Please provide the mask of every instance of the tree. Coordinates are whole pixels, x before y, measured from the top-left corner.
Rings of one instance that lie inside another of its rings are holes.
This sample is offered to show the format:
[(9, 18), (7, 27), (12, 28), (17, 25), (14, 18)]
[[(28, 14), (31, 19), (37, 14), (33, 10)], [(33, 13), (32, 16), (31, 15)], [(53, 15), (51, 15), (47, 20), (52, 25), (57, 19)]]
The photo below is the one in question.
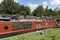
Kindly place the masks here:
[(40, 5), (32, 12), (33, 14), (33, 16), (43, 16), (44, 14), (44, 9), (42, 5)]
[(45, 13), (44, 11), (46, 17), (47, 16), (55, 16), (56, 15), (54, 11), (50, 8), (51, 9), (48, 9), (48, 5), (45, 9)]
[(45, 10), (41, 4), (40, 6), (39, 6), (32, 12), (33, 16), (53, 16), (51, 17), (56, 16), (55, 11), (54, 11), (50, 8), (49, 10), (48, 6), (46, 6)]
[(6, 14), (16, 14), (18, 12), (18, 8), (19, 4), (14, 2), (13, 0), (3, 0), (2, 4), (1, 2), (2, 8), (5, 10), (3, 12)]
[(44, 11), (44, 16), (49, 16), (49, 11), (48, 6), (47, 6)]
[(49, 16), (56, 16), (55, 12), (50, 8), (49, 11)]
[(57, 17), (58, 16), (60, 15), (60, 5), (57, 5), (57, 6), (54, 11), (55, 11)]
[(23, 15), (25, 14), (28, 15), (32, 12), (31, 11), (29, 7), (25, 6), (22, 5), (20, 8), (20, 14)]
[(18, 3), (14, 2), (14, 0), (3, 0), (3, 1), (0, 5), (0, 13), (3, 14), (7, 14), (12, 15), (17, 14), (15, 15), (20, 15), (22, 14), (23, 15), (25, 13), (21, 14), (23, 13), (21, 12), (25, 12), (28, 16), (30, 12), (30, 8), (26, 6), (21, 5)]
[(31, 11), (29, 7), (25, 6), (25, 11), (27, 15), (30, 15)]
[(3, 0), (3, 2), (1, 4), (1, 8), (3, 8), (3, 10), (0, 11), (1, 12), (2, 11), (2, 13), (9, 14), (16, 14), (16, 13), (18, 10), (18, 6), (19, 4), (14, 2), (13, 0)]

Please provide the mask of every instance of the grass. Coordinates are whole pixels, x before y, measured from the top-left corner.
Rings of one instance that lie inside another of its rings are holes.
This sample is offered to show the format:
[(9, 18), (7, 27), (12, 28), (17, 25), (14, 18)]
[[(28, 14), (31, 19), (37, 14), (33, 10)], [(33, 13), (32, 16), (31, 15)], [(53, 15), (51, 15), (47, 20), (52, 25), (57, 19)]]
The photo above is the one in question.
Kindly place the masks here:
[(43, 30), (42, 29), (43, 33), (41, 36), (39, 33), (34, 32), (25, 34), (14, 36), (2, 39), (3, 40), (60, 40), (60, 28), (52, 28), (50, 29)]

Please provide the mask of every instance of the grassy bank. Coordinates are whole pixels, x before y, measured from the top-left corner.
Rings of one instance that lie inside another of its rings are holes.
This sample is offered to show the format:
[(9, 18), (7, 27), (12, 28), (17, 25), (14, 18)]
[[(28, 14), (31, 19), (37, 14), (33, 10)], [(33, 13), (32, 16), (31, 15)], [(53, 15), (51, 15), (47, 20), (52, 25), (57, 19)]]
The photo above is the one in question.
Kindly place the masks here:
[(25, 34), (14, 36), (2, 39), (3, 40), (60, 40), (60, 29), (58, 28), (53, 28), (49, 29), (43, 30), (43, 35), (41, 35), (38, 33), (34, 32)]

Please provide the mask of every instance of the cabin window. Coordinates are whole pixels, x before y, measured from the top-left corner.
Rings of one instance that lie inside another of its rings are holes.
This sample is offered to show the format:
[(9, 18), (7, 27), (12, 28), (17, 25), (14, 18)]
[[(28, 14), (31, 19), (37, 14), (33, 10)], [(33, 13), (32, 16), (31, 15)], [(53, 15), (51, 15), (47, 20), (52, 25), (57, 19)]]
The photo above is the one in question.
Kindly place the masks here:
[(12, 24), (12, 29), (14, 30), (19, 29), (23, 29), (32, 28), (32, 22), (12, 22), (13, 26)]

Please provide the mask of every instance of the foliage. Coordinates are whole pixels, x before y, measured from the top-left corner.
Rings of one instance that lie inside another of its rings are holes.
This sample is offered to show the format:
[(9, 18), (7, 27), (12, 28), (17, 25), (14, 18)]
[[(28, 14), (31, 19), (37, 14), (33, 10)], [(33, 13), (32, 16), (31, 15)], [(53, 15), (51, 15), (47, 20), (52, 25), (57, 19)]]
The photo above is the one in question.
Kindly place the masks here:
[[(12, 0), (3, 0), (3, 1), (0, 5), (0, 13), (3, 14), (11, 14), (9, 15), (20, 14), (21, 16), (21, 12), (24, 12), (25, 12), (28, 16), (30, 12), (30, 8), (26, 6), (20, 5), (20, 4), (15, 2)], [(23, 14), (24, 14), (25, 13), (23, 13)]]
[(49, 9), (48, 10), (48, 6), (44, 9), (42, 5), (38, 6), (32, 13), (33, 13), (33, 16), (56, 16), (55, 11), (54, 12), (51, 8)]
[(44, 9), (42, 5), (38, 6), (32, 13), (33, 13), (33, 16), (42, 16), (44, 12)]
[[(15, 2), (14, 2), (14, 0), (3, 0), (3, 2), (0, 4), (0, 15), (30, 15), (30, 16), (38, 16), (38, 17), (42, 17), (42, 16), (48, 16), (48, 17), (56, 17), (56, 18), (60, 18), (60, 8), (58, 8), (58, 6), (55, 8), (55, 10), (53, 10), (51, 8), (49, 9), (47, 5), (46, 8), (43, 7), (43, 5), (40, 5), (37, 8), (31, 12), (31, 9), (28, 6), (25, 6)], [(58, 9), (57, 8), (58, 8)]]

